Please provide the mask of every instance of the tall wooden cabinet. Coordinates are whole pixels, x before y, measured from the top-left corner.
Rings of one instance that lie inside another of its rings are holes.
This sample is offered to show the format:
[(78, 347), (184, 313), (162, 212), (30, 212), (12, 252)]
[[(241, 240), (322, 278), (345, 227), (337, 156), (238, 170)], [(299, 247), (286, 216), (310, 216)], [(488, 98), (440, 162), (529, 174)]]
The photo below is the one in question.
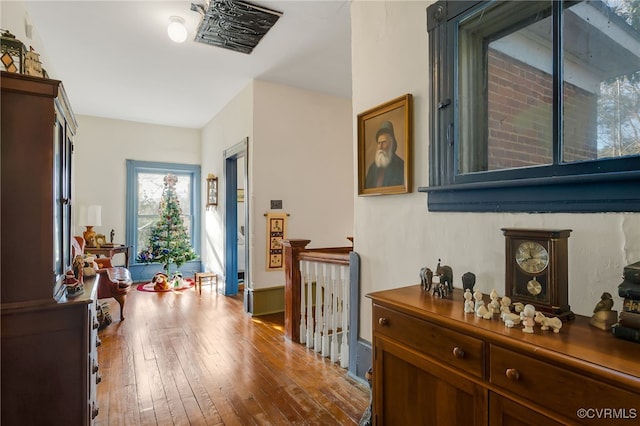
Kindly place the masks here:
[(534, 334), (523, 333), (520, 325), (509, 329), (497, 318), (487, 320), (464, 313), (462, 291), (455, 289), (450, 299), (435, 298), (417, 285), (368, 294), (373, 301), (373, 418), (376, 425), (418, 424), (423, 425), (564, 425), (573, 424), (608, 425), (637, 423), (640, 419), (640, 345), (619, 339), (606, 332), (588, 325), (588, 318), (580, 316), (564, 325), (559, 334), (541, 330), (537, 325)]
[(84, 294), (72, 300), (67, 299), (64, 292), (63, 278), (71, 263), (71, 162), (76, 122), (60, 81), (3, 72), (0, 76), (1, 96), (1, 249), (0, 257), (1, 367), (1, 385), (0, 424), (5, 425), (43, 424), (88, 425), (97, 414), (95, 388), (99, 378), (96, 347), (98, 343), (95, 307), (98, 278), (86, 280)]

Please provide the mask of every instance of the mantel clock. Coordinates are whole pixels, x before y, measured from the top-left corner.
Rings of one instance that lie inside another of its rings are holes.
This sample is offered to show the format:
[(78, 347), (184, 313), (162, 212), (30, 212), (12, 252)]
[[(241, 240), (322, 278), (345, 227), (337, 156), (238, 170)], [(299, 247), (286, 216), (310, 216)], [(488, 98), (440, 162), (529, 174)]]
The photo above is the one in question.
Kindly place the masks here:
[(571, 312), (568, 300), (568, 239), (571, 229), (557, 230), (502, 228), (505, 238), (506, 271), (505, 276), (505, 294), (515, 302), (535, 305), (536, 309), (549, 316), (556, 316), (563, 320), (573, 319), (575, 315)]

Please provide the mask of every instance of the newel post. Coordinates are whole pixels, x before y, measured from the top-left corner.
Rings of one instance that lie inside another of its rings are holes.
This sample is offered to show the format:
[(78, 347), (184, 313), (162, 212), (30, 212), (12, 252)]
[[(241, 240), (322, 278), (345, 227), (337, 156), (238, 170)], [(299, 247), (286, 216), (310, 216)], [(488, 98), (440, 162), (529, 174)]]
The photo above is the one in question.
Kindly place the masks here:
[(284, 248), (285, 274), (285, 312), (284, 321), (285, 337), (295, 342), (300, 342), (300, 321), (301, 295), (300, 291), (301, 287), (301, 279), (299, 255), (310, 242), (310, 240), (298, 239), (281, 240)]

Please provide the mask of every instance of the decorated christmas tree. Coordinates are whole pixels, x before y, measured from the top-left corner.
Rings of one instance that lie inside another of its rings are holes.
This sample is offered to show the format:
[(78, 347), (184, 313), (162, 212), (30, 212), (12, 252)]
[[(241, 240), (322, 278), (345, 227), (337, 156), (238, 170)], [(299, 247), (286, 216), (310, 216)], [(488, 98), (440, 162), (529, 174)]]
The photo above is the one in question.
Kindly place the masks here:
[(174, 263), (178, 268), (183, 264), (198, 257), (191, 246), (189, 235), (183, 221), (182, 212), (175, 187), (178, 177), (169, 173), (164, 178), (164, 186), (162, 198), (159, 205), (159, 219), (151, 228), (148, 247), (140, 252), (137, 257), (138, 261), (144, 263), (162, 263), (164, 271), (169, 277), (169, 266)]

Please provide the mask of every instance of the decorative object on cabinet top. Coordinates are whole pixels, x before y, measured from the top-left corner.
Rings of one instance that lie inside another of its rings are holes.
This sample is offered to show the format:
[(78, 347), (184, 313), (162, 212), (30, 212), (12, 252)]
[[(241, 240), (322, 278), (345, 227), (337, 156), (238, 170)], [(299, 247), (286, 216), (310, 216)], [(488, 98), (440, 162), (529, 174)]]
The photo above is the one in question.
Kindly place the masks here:
[(451, 267), (446, 265), (441, 266), (441, 259), (438, 259), (438, 263), (434, 273), (430, 268), (426, 267), (421, 268), (419, 274), (422, 286), (425, 292), (432, 292), (432, 294), (441, 297), (447, 297), (453, 290), (453, 272)]
[(502, 228), (505, 239), (506, 270), (505, 275), (505, 294), (515, 302), (521, 302), (525, 304), (532, 304), (536, 310), (544, 312), (548, 316), (557, 316), (564, 321), (572, 319), (574, 315), (570, 308), (568, 298), (568, 238), (571, 230), (567, 229), (559, 230), (536, 229)]
[(2, 64), (2, 70), (13, 73), (24, 73), (24, 60), (26, 52), (26, 46), (11, 33), (7, 30), (0, 30), (2, 33), (0, 39), (0, 61)]

